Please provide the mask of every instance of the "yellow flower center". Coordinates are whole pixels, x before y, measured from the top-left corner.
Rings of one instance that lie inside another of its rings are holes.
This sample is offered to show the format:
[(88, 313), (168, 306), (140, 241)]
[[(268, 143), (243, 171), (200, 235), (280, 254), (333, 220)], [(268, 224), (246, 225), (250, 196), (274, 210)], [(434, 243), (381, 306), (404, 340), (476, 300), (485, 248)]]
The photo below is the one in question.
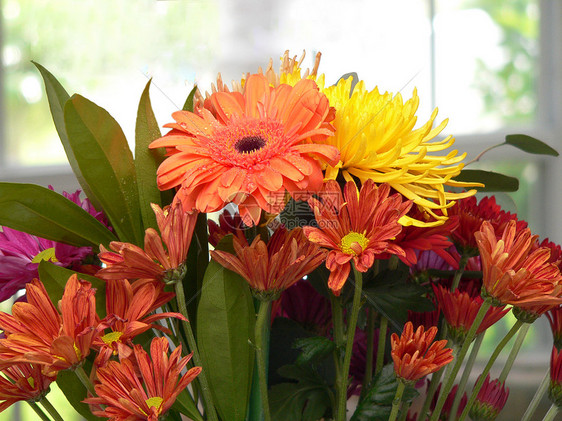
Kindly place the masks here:
[(55, 263), (59, 262), (57, 261), (55, 254), (55, 249), (54, 247), (47, 249), (46, 249), (37, 254), (32, 260), (32, 263), (39, 263), (44, 260), (45, 261), (49, 261)]
[(364, 234), (355, 232), (352, 231), (343, 237), (340, 244), (340, 248), (343, 253), (350, 255), (356, 256), (362, 253), (362, 251), (369, 245), (369, 240)]
[(123, 334), (123, 332), (118, 332), (120, 331), (115, 332), (113, 331), (107, 334), (106, 334), (101, 338), (106, 345), (110, 345), (114, 342), (117, 342)]
[(156, 396), (157, 397), (152, 397), (146, 400), (145, 402), (149, 408), (154, 407), (159, 411), (161, 406), (163, 402), (163, 398)]

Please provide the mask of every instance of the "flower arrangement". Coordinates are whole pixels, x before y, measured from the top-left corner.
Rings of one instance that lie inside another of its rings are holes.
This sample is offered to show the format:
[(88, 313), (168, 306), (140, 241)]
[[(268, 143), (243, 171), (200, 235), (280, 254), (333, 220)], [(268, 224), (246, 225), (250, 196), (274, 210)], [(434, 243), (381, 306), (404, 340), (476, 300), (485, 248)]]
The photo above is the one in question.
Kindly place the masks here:
[[(219, 77), (208, 94), (193, 88), (162, 134), (151, 107), (148, 82), (138, 105), (134, 156), (119, 125), (105, 110), (78, 94), (70, 95), (43, 66), (35, 64), (43, 77), (55, 126), (86, 199), (30, 184), (0, 183), (0, 299), (17, 298), (10, 313), (0, 313), (0, 412), (19, 400), (28, 402), (41, 420), (63, 420), (48, 398), (51, 382), (56, 382), (74, 408), (86, 419), (137, 420), (298, 420), (466, 420), (495, 420), (508, 399), (507, 377), (529, 327), (541, 315), (548, 317), (554, 337), (550, 368), (522, 420), (530, 420), (544, 394), (550, 397), (553, 406), (543, 419), (552, 421), (562, 403), (562, 257), (559, 246), (532, 234), (525, 221), (499, 207), (493, 196), (475, 200), (476, 190), (515, 188), (516, 180), (500, 174), (464, 169), (465, 155), (452, 150), (453, 136), (437, 139), (447, 122), (436, 125), (437, 109), (423, 125), (416, 127), (417, 93), (405, 102), (401, 95), (368, 90), (356, 74), (347, 74), (330, 87), (318, 73), (319, 55), (312, 70), (302, 70), (302, 61), (284, 54), (279, 71), (271, 64), (228, 87)], [(491, 355), (471, 390), (466, 386), (486, 330), (511, 311), (517, 321)], [(526, 135), (510, 135), (504, 143), (531, 153), (558, 155), (549, 146)], [(518, 336), (498, 379), (490, 378), (489, 370), (511, 338)]]

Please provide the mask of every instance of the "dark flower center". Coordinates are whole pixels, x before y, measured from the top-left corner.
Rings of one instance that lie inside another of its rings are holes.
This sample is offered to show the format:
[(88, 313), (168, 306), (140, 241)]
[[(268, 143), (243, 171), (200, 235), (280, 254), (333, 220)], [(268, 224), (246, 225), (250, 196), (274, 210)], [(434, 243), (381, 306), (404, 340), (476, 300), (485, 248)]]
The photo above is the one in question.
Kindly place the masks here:
[(266, 141), (262, 137), (258, 136), (245, 136), (237, 141), (234, 146), (237, 152), (242, 153), (250, 153), (262, 149), (266, 145)]

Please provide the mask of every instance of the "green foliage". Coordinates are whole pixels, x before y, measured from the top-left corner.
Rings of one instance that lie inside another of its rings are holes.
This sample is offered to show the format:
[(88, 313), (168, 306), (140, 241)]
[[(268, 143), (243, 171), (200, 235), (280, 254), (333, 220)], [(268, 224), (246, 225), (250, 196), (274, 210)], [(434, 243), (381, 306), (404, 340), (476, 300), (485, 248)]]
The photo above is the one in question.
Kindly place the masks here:
[(195, 421), (204, 421), (204, 420), (196, 406), (194, 401), (191, 395), (187, 389), (184, 389), (178, 396), (172, 408), (178, 411), (182, 414), (187, 415), (191, 419)]
[(76, 246), (92, 246), (96, 248), (101, 244), (107, 245), (116, 238), (108, 229), (85, 210), (63, 196), (49, 189), (31, 184), (8, 183), (0, 182), (0, 225), (9, 227), (13, 229), (35, 235), (39, 237)]
[[(391, 411), (392, 404), (398, 385), (398, 381), (394, 373), (393, 363), (385, 366), (377, 376), (373, 380), (372, 385), (364, 395), (357, 407), (355, 412), (351, 418), (351, 421), (387, 421)], [(402, 401), (409, 404), (418, 394), (414, 387), (407, 386), (403, 394)]]
[(482, 170), (470, 169), (464, 169), (455, 179), (456, 181), (475, 182), (480, 182), (484, 184), (484, 187), (478, 187), (477, 189), (482, 192), (516, 192), (519, 188), (519, 179), (495, 172)]
[(535, 154), (555, 156), (560, 155), (557, 151), (545, 143), (537, 139), (527, 135), (521, 134), (513, 134), (511, 135), (507, 135), (505, 143), (511, 145), (528, 153)]
[(252, 298), (247, 283), (238, 275), (226, 269), (214, 261), (210, 261), (205, 274), (198, 307), (197, 328), (197, 340), (205, 372), (209, 382), (217, 409), (223, 420), (244, 420), (248, 404), (254, 361), (254, 350), (250, 344), (253, 339), (255, 316)]
[[(79, 414), (89, 421), (98, 421), (103, 419), (92, 415), (88, 405), (82, 402), (87, 396), (87, 392), (85, 387), (73, 371), (69, 370), (59, 371), (57, 375), (57, 384), (69, 402)], [(90, 361), (86, 360), (84, 364), (86, 372), (90, 372), (92, 365)]]
[(194, 97), (197, 90), (197, 86), (195, 85), (190, 92), (182, 108), (183, 111), (188, 111), (193, 112), (194, 106)]
[(302, 350), (296, 361), (297, 365), (306, 365), (315, 363), (325, 358), (335, 350), (335, 343), (331, 340), (323, 336), (314, 336), (316, 337), (300, 338), (294, 342), (293, 347)]

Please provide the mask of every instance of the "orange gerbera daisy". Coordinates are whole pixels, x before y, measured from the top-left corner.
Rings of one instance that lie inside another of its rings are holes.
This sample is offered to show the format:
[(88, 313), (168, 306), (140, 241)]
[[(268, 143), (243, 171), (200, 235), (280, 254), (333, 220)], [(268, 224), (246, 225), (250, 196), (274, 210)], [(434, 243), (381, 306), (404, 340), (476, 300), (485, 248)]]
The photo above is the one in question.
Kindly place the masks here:
[(120, 359), (130, 356), (132, 352), (132, 339), (138, 335), (152, 328), (156, 328), (169, 334), (171, 333), (168, 329), (154, 322), (165, 318), (172, 317), (186, 320), (184, 316), (179, 313), (171, 312), (160, 312), (148, 315), (174, 297), (174, 293), (166, 293), (162, 291), (164, 284), (155, 282), (145, 283), (135, 290), (127, 280), (113, 280), (106, 283), (106, 310), (107, 315), (100, 323), (98, 330), (102, 331), (111, 330), (99, 335), (93, 345), (100, 348), (95, 362), (99, 366), (104, 366), (112, 355), (119, 355)]
[(324, 191), (320, 194), (322, 201), (313, 198), (308, 201), (314, 212), (319, 228), (311, 227), (303, 227), (304, 233), (310, 241), (330, 250), (326, 260), (326, 266), (330, 271), (328, 285), (335, 295), (339, 294), (350, 272), (350, 263), (352, 259), (357, 270), (365, 272), (372, 266), (376, 254), (387, 253), (405, 256), (404, 249), (390, 242), (403, 229), (399, 221), (411, 207), (411, 201), (404, 201), (400, 193), (389, 196), (390, 188), (386, 183), (378, 187), (372, 180), (367, 180), (358, 194), (356, 185), (352, 182), (345, 183), (343, 198), (339, 185), (334, 181), (327, 182)]
[(159, 236), (155, 229), (149, 228), (145, 231), (144, 250), (134, 244), (119, 242), (110, 242), (110, 248), (114, 251), (109, 251), (101, 244), (99, 258), (106, 266), (95, 275), (105, 280), (128, 279), (139, 279), (171, 281), (181, 279), (185, 273), (185, 268), (183, 264), (187, 256), (198, 214), (185, 212), (178, 201), (162, 210), (159, 206), (152, 204), (154, 210), (161, 235)]
[(16, 402), (23, 401), (35, 402), (41, 400), (49, 391), (49, 386), (55, 379), (54, 377), (46, 376), (42, 374), (40, 365), (36, 365), (21, 363), (1, 370), (3, 375), (0, 375), (0, 413)]
[(437, 333), (437, 327), (432, 327), (425, 332), (423, 326), (419, 326), (414, 333), (412, 322), (407, 322), (404, 327), (401, 337), (394, 333), (391, 336), (391, 355), (394, 362), (394, 370), (398, 378), (409, 381), (416, 381), (423, 377), (436, 371), (449, 363), (453, 360), (452, 349), (446, 348), (447, 340), (433, 341)]
[(104, 405), (103, 409), (93, 411), (94, 415), (116, 421), (127, 420), (139, 420), (156, 421), (171, 408), (177, 397), (200, 372), (202, 367), (194, 367), (190, 369), (180, 378), (181, 372), (190, 360), (191, 355), (181, 358), (181, 344), (168, 356), (169, 345), (167, 338), (154, 338), (151, 343), (150, 350), (150, 357), (139, 344), (134, 346), (134, 359), (126, 359), (120, 362), (110, 361), (106, 367), (100, 368), (97, 372), (99, 383), (95, 384), (96, 397), (87, 398), (84, 402), (93, 405)]
[(529, 227), (517, 232), (516, 221), (512, 220), (507, 225), (500, 239), (497, 238), (493, 226), (487, 221), (483, 222), (481, 229), (475, 235), (480, 253), (483, 273), (483, 286), (486, 294), (501, 304), (511, 304), (519, 309), (537, 316), (562, 303), (562, 278), (558, 265), (549, 262), (551, 250), (546, 247), (536, 248), (537, 236), (531, 234)]
[(261, 209), (271, 213), (279, 213), (285, 205), (285, 191), (294, 192), (320, 189), (323, 178), (320, 164), (315, 158), (324, 159), (334, 165), (339, 161), (339, 153), (334, 146), (305, 143), (307, 139), (323, 140), (334, 133), (329, 121), (334, 117), (325, 94), (320, 93), (315, 82), (311, 80), (303, 80), (292, 86), (286, 85), (270, 86), (265, 75), (253, 74), (246, 80), (243, 92), (216, 92), (208, 99), (209, 108), (196, 108), (195, 112), (179, 111), (172, 114), (176, 122), (165, 126), (174, 129), (165, 136), (151, 143), (150, 148), (167, 147), (168, 157), (160, 166), (157, 173), (159, 187), (163, 190), (179, 187), (176, 198), (181, 201), (185, 210), (197, 209), (202, 212), (220, 211), (229, 201), (239, 205), (241, 215), (247, 225), (257, 224)]
[(95, 291), (89, 282), (79, 280), (76, 275), (72, 275), (67, 282), (63, 296), (59, 304), (61, 315), (56, 311), (42, 283), (38, 280), (34, 280), (26, 286), (27, 303), (19, 302), (14, 304), (12, 308), (12, 315), (0, 312), (0, 327), (4, 332), (7, 338), (0, 340), (0, 359), (7, 365), (18, 362), (24, 362), (44, 365), (43, 374), (51, 375), (56, 371), (70, 369), (81, 363), (89, 354), (91, 345), (95, 337), (99, 319), (95, 311)]
[(302, 232), (302, 228), (295, 228), (289, 232), (282, 226), (274, 232), (267, 244), (258, 236), (254, 240), (251, 245), (244, 244), (235, 236), (233, 242), (236, 255), (216, 250), (211, 252), (212, 258), (225, 267), (239, 274), (247, 280), (253, 290), (259, 294), (264, 292), (276, 295), (291, 286), (318, 267), (325, 259), (326, 253), (316, 245), (309, 242)]

